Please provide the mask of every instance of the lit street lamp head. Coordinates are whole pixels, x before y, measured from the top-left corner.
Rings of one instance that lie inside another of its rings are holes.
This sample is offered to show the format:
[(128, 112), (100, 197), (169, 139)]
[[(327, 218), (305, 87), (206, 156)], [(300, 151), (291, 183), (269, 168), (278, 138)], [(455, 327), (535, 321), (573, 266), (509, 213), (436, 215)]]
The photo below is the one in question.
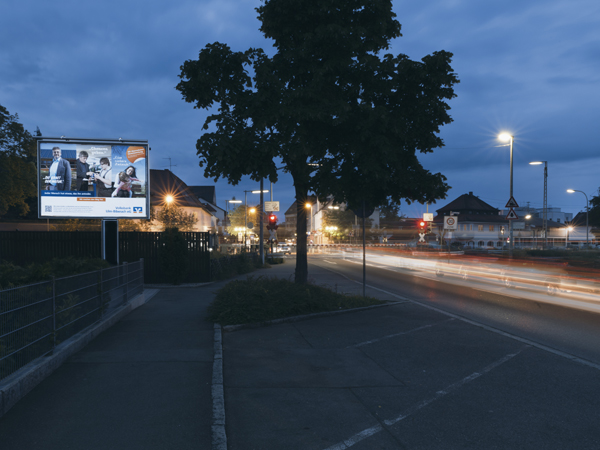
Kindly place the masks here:
[(498, 139), (505, 142), (509, 142), (509, 141), (513, 140), (513, 136), (507, 133), (501, 133), (498, 137)]
[(568, 194), (569, 193), (572, 193), (577, 192), (575, 190), (571, 189), (567, 189)]
[(166, 203), (171, 204), (174, 200), (173, 196), (171, 195), (167, 195), (165, 198)]
[(534, 161), (529, 163), (531, 165), (540, 165), (544, 163), (544, 161)]

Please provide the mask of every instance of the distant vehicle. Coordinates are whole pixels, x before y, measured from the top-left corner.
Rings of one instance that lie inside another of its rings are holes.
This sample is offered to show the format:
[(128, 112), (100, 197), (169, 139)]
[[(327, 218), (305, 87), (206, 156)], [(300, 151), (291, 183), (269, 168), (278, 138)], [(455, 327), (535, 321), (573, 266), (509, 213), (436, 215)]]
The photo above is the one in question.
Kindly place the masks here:
[(286, 254), (290, 254), (291, 256), (291, 247), (290, 247), (286, 245), (281, 245), (277, 247), (276, 252)]

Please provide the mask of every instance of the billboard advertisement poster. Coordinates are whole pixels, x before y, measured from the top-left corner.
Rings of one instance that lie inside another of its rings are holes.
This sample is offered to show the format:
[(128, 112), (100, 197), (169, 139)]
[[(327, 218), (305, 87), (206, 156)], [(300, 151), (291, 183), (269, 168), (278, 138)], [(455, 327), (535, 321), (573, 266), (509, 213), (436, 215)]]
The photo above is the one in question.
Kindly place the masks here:
[(149, 219), (149, 168), (148, 159), (149, 147), (147, 141), (102, 140), (59, 138), (38, 138), (38, 217), (43, 218)]

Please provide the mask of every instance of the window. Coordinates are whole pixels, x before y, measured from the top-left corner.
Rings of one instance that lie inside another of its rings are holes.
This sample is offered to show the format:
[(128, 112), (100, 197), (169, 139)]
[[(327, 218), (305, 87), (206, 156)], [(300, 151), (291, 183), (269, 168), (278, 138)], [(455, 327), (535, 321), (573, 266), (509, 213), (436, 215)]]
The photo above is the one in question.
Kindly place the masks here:
[(478, 247), (484, 247), (484, 241), (479, 241), (478, 243)]
[[(489, 225), (489, 231), (493, 232), (495, 227), (494, 225)], [(493, 244), (492, 245), (493, 247)]]
[[(478, 231), (483, 232), (484, 228), (484, 226), (482, 225), (478, 225)], [(483, 245), (483, 242), (480, 243)]]
[(488, 247), (492, 247), (492, 248), (494, 247), (494, 243), (491, 241), (490, 240), (487, 244)]
[(500, 241), (497, 242), (497, 247), (502, 247), (502, 242)]

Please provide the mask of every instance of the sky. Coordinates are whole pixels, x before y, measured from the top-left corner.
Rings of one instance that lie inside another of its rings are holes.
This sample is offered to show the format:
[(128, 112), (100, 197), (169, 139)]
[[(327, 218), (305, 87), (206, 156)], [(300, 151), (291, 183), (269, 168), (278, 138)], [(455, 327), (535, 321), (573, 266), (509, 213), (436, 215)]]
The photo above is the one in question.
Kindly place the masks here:
[[(567, 194), (566, 189), (582, 190), (589, 198), (598, 194), (600, 161), (599, 127), (600, 111), (600, 2), (596, 0), (506, 0), (502, 2), (483, 2), (479, 0), (395, 0), (392, 5), (404, 35), (391, 43), (389, 53), (407, 55), (414, 61), (441, 49), (454, 53), (452, 65), (461, 82), (454, 88), (457, 96), (449, 102), (453, 122), (440, 130), (445, 146), (419, 158), (428, 171), (445, 174), (451, 187), (446, 199), (429, 206), (430, 213), (469, 191), (494, 207), (503, 209), (509, 199), (509, 149), (496, 138), (504, 130), (514, 135), (513, 160), (513, 195), (519, 206), (543, 207), (543, 167), (527, 164), (540, 159), (548, 162), (548, 205), (574, 214), (585, 209), (585, 198), (581, 193)], [(169, 169), (189, 185), (216, 185), (217, 205), (225, 209), (228, 198), (244, 199), (244, 190), (258, 189), (258, 183), (246, 178), (236, 187), (224, 180), (205, 179), (195, 148), (207, 113), (185, 102), (176, 88), (182, 62), (196, 58), (205, 45), (218, 41), (239, 52), (257, 46), (272, 54), (272, 43), (260, 33), (256, 10), (261, 0), (137, 0), (105, 0), (101, 2), (66, 0), (22, 0), (0, 3), (0, 101), (32, 134), (38, 126), (43, 135), (111, 139), (141, 139), (150, 141), (150, 168)], [(273, 200), (280, 202), (281, 215), (295, 201), (292, 179), (284, 173), (273, 187)], [(401, 203), (401, 214), (419, 218), (427, 209), (426, 205)], [(248, 203), (258, 203), (258, 195), (248, 193)]]

